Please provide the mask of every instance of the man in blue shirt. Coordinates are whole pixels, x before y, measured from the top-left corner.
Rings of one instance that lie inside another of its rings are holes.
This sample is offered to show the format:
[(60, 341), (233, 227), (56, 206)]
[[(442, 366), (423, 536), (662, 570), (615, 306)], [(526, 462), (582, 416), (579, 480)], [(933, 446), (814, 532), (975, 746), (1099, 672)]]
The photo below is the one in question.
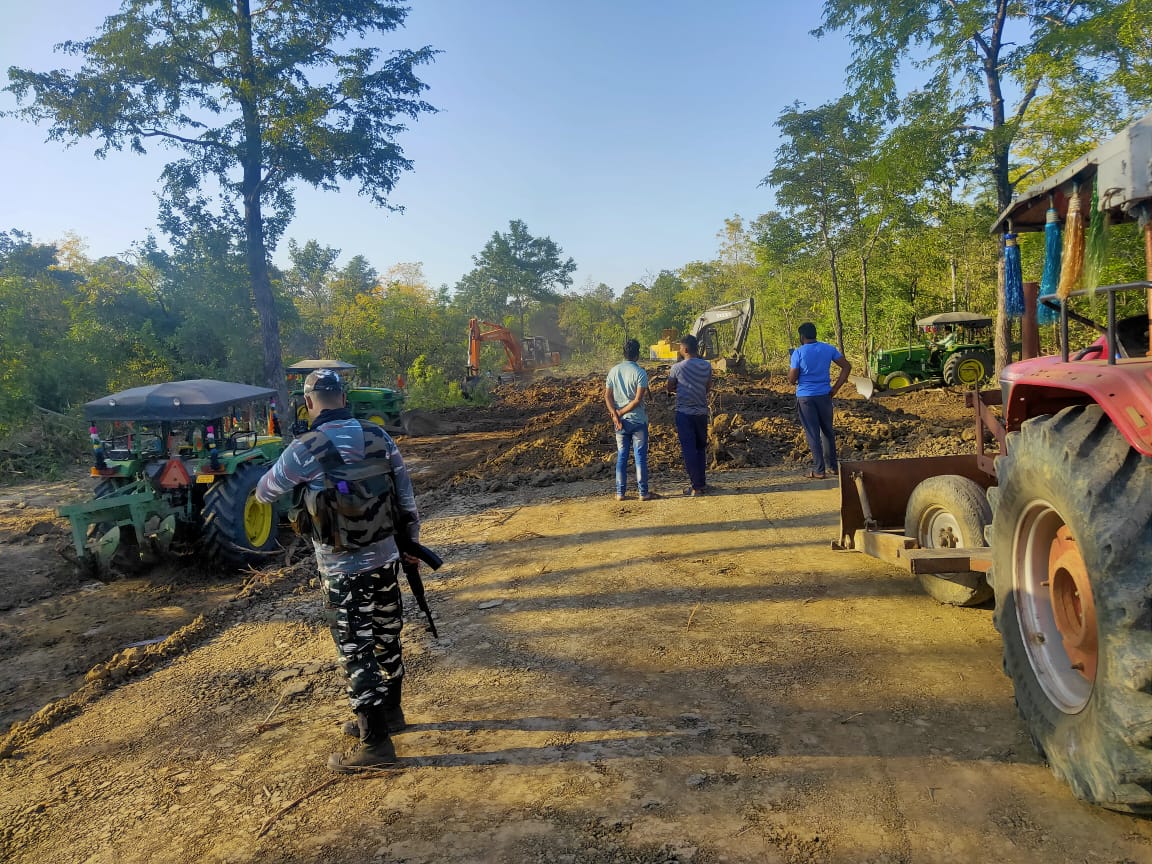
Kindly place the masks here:
[(618, 454), (615, 476), (617, 501), (624, 501), (626, 493), (629, 450), (633, 451), (637, 477), (637, 486), (640, 500), (647, 501), (653, 498), (648, 487), (648, 418), (643, 404), (649, 388), (647, 372), (637, 364), (640, 351), (638, 339), (628, 339), (623, 348), (624, 361), (616, 365), (607, 375), (604, 397), (615, 431)]
[(668, 374), (667, 390), (676, 397), (675, 424), (682, 452), (683, 461), (691, 484), (684, 494), (696, 497), (705, 494), (707, 488), (705, 474), (709, 411), (708, 399), (712, 383), (712, 365), (698, 355), (699, 345), (696, 336), (686, 335), (680, 341), (681, 353), (685, 358), (672, 366)]
[[(833, 424), (833, 397), (837, 394), (849, 376), (851, 365), (835, 346), (817, 340), (817, 332), (814, 324), (807, 322), (798, 327), (801, 345), (792, 351), (790, 363), (789, 382), (795, 385), (800, 419), (815, 463), (807, 476), (814, 479), (824, 479), (829, 471), (833, 475), (838, 473)], [(834, 362), (840, 368), (836, 383), (831, 384), (830, 367)]]

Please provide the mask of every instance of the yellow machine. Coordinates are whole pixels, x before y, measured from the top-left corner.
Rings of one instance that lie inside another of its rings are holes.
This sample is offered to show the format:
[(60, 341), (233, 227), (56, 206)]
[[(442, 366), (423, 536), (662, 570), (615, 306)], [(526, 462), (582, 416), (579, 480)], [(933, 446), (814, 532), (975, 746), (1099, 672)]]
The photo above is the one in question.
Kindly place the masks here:
[[(690, 331), (699, 341), (699, 356), (709, 361), (717, 372), (744, 372), (746, 368), (745, 356), (742, 351), (754, 313), (754, 302), (751, 297), (709, 309), (699, 315), (693, 324)], [(679, 360), (679, 338), (677, 329), (664, 329), (661, 334), (661, 339), (650, 347), (650, 360), (659, 363), (671, 363)]]
[(650, 361), (676, 362), (680, 359), (678, 351), (679, 347), (679, 332), (676, 328), (662, 329), (660, 341), (650, 346)]

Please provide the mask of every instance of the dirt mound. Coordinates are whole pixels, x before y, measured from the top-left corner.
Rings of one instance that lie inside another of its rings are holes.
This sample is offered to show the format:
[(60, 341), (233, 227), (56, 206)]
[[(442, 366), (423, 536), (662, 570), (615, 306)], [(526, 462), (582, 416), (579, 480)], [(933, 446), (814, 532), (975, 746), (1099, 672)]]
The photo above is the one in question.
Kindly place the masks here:
[[(406, 457), (423, 463), (416, 475), (416, 487), (427, 505), (457, 492), (498, 491), (523, 485), (540, 485), (611, 476), (616, 442), (603, 404), (603, 377), (594, 375), (577, 378), (545, 377), (495, 388), (491, 405), (427, 413), (428, 427), (455, 431), (461, 446), (446, 454), (441, 440), (408, 439), (401, 444)], [(837, 399), (835, 420), (842, 459), (887, 458), (969, 452), (973, 444), (972, 423), (960, 393), (948, 390), (921, 391), (869, 402), (853, 394)], [(718, 378), (713, 392), (709, 455), (712, 471), (806, 463), (810, 456), (797, 416), (794, 389), (781, 378), (732, 376)], [(650, 421), (650, 468), (655, 475), (675, 475), (683, 469), (674, 424), (674, 402), (665, 390), (666, 374), (653, 374), (648, 409)]]

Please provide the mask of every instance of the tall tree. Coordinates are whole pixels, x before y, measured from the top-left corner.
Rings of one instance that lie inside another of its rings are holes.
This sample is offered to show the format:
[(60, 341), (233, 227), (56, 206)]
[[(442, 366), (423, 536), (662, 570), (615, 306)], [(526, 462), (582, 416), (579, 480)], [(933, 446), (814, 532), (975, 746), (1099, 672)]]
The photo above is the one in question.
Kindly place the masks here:
[(416, 77), (416, 68), (432, 59), (433, 49), (400, 50), (383, 57), (381, 49), (356, 42), (401, 27), (409, 10), (398, 0), (296, 0), (253, 7), (249, 0), (125, 0), (118, 13), (107, 18), (97, 36), (57, 46), (63, 53), (84, 58), (79, 72), (56, 70), (44, 73), (11, 67), (8, 90), (27, 105), (14, 113), (34, 122), (49, 122), (49, 138), (70, 143), (89, 136), (100, 140), (97, 156), (126, 146), (141, 154), (154, 141), (185, 154), (163, 169), (164, 194), (179, 198), (210, 180), (219, 186), (224, 213), (242, 223), (250, 288), (260, 322), (265, 381), (286, 399), (278, 322), (267, 255), (294, 212), (293, 184), (299, 182), (334, 191), (341, 182), (358, 181), (361, 192), (383, 207), (402, 171), (412, 168), (395, 139), (405, 127), (397, 120), (434, 110), (418, 97), (427, 87)]
[(803, 233), (816, 238), (824, 251), (833, 292), (833, 320), (839, 350), (844, 351), (844, 329), (842, 309), (841, 259), (851, 240), (851, 231), (858, 204), (856, 189), (852, 177), (852, 168), (866, 158), (875, 140), (876, 129), (856, 113), (847, 97), (811, 110), (796, 103), (782, 111), (776, 123), (785, 139), (778, 149), (774, 169), (760, 183), (774, 187), (778, 204), (795, 220)]
[[(1008, 206), (1020, 174), (1012, 175), (1011, 154), (1032, 106), (1044, 91), (1058, 92), (1066, 81), (1078, 81), (1082, 94), (1105, 94), (1119, 85), (1146, 90), (1147, 84), (1127, 73), (1148, 53), (1133, 34), (1143, 0), (868, 0), (824, 0), (823, 26), (814, 33), (846, 30), (855, 49), (849, 75), (859, 99), (893, 108), (897, 97), (896, 78), (903, 62), (927, 54), (921, 65), (930, 72), (925, 88), (942, 112), (957, 113), (966, 119), (956, 127), (957, 137), (976, 133), (976, 157), (984, 160), (999, 211)], [(998, 302), (997, 357), (1002, 364), (1008, 356), (1009, 337), (1001, 290)], [(1007, 93), (1019, 94), (1010, 107)], [(1130, 118), (1116, 117), (1117, 126)]]
[(465, 275), (457, 287), (459, 302), (476, 304), (477, 308), (499, 306), (506, 309), (510, 300), (520, 322), (521, 337), (524, 335), (524, 323), (529, 304), (560, 301), (560, 289), (571, 286), (576, 264), (572, 258), (562, 259), (563, 250), (550, 237), (533, 237), (522, 220), (511, 220), (508, 232), (495, 232), (478, 255), (473, 256), (474, 269)]

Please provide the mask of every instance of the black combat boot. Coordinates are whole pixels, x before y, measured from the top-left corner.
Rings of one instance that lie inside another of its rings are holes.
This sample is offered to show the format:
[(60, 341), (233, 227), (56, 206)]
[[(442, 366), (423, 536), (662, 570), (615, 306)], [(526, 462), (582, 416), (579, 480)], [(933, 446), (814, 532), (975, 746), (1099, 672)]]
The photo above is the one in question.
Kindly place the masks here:
[(387, 729), (384, 706), (372, 706), (364, 709), (357, 714), (360, 743), (359, 747), (349, 755), (332, 754), (328, 761), (328, 768), (337, 773), (354, 773), (361, 770), (390, 767), (397, 762), (397, 756)]
[(388, 730), (390, 734), (395, 734), (405, 729), (407, 724), (401, 703), (403, 677), (390, 682), (387, 695), (383, 703)]
[[(402, 684), (403, 678), (389, 682), (388, 693), (383, 702), (384, 715), (389, 734), (396, 734), (407, 728), (407, 724), (401, 703)], [(345, 723), (342, 728), (344, 733), (352, 737), (360, 737), (359, 723), (353, 719)]]

